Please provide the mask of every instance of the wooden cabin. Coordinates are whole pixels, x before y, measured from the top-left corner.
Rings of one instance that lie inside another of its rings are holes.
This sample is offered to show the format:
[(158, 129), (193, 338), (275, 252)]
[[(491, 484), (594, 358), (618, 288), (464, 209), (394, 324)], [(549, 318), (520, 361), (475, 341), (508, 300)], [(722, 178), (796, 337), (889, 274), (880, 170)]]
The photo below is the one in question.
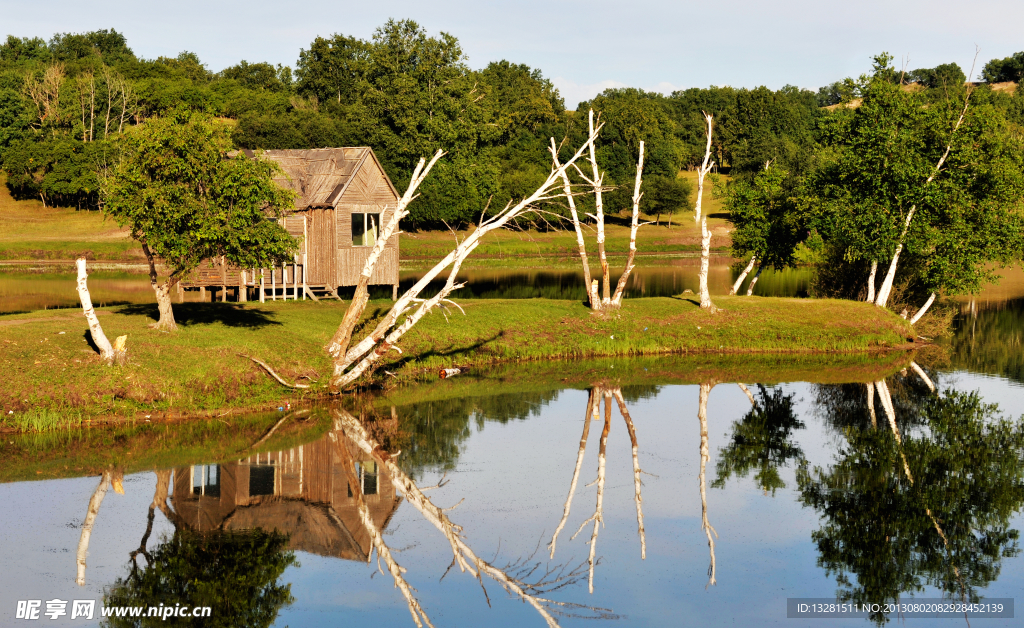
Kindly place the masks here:
[[(200, 290), (202, 300), (207, 300), (206, 290), (212, 291), (212, 299), (227, 300), (227, 292), (232, 291), (240, 302), (255, 297), (260, 299), (317, 298), (316, 294), (337, 296), (337, 287), (356, 285), (380, 229), (392, 216), (400, 197), (371, 148), (365, 147), (301, 150), (273, 150), (262, 153), (259, 158), (274, 160), (284, 172), (274, 179), (277, 184), (296, 193), (295, 206), (280, 221), (287, 231), (299, 240), (300, 247), (291, 263), (270, 269), (242, 269), (228, 265), (222, 260), (207, 260), (186, 280), (179, 284), (179, 296), (183, 299), (183, 290)], [(392, 298), (397, 296), (399, 269), (399, 246), (397, 233), (388, 240), (371, 278), (371, 285), (392, 285)]]
[(348, 478), (355, 477), (376, 528), (381, 532), (385, 529), (401, 501), (386, 471), (348, 440), (340, 430), (333, 430), (318, 440), (284, 450), (260, 453), (230, 462), (175, 468), (171, 500), (178, 519), (193, 530), (204, 532), (259, 529), (289, 534), (289, 548), (318, 555), (366, 562), (372, 550), (371, 539), (360, 518), (354, 488)]

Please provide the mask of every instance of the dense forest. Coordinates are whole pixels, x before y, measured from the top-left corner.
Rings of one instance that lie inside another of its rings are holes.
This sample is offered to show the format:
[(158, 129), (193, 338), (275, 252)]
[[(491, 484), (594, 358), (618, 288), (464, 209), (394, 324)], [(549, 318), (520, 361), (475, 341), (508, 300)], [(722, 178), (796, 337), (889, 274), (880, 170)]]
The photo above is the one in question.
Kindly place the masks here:
[[(981, 83), (967, 83), (963, 69), (953, 63), (907, 71), (893, 69), (889, 55), (878, 55), (869, 74), (841, 79), (818, 90), (716, 87), (686, 89), (666, 95), (634, 88), (609, 89), (571, 111), (542, 70), (504, 60), (473, 71), (454, 35), (431, 35), (414, 22), (389, 20), (367, 40), (338, 34), (317, 38), (300, 51), (294, 68), (246, 61), (214, 73), (192, 52), (150, 60), (139, 58), (117, 30), (58, 34), (50, 38), (8, 36), (0, 48), (0, 163), (11, 191), (18, 198), (38, 198), (47, 204), (93, 209), (101, 204), (101, 180), (119, 157), (120, 137), (147, 120), (201, 116), (236, 148), (267, 149), (371, 145), (398, 188), (405, 188), (417, 160), (441, 148), (448, 153), (425, 182), (407, 220), (411, 229), (466, 225), (535, 189), (548, 173), (550, 137), (567, 148), (585, 140), (587, 111), (594, 109), (604, 124), (597, 153), (605, 174), (607, 212), (628, 208), (639, 141), (646, 141), (643, 211), (652, 216), (691, 208), (694, 191), (679, 171), (695, 169), (705, 154), (705, 112), (714, 115), (712, 155), (719, 169), (732, 175), (726, 200), (736, 229), (731, 237), (734, 256), (756, 260), (759, 267), (784, 268), (810, 250), (820, 267), (817, 294), (864, 298), (864, 278), (905, 249), (898, 289), (922, 294), (971, 292), (990, 276), (989, 262), (1011, 263), (1022, 256), (1020, 199), (1024, 190), (1024, 94), (1015, 88), (1024, 73), (1024, 52), (985, 64)], [(882, 283), (886, 301), (892, 276)]]
[[(847, 78), (814, 92), (790, 86), (778, 90), (719, 87), (683, 89), (668, 96), (633, 88), (611, 89), (571, 111), (541, 70), (508, 61), (494, 61), (481, 70), (471, 69), (457, 39), (446, 32), (434, 37), (409, 20), (386, 22), (369, 41), (339, 34), (317, 38), (300, 51), (294, 68), (244, 61), (214, 73), (191, 51), (173, 58), (139, 59), (123, 35), (112, 29), (42, 38), (9, 36), (0, 48), (0, 163), (7, 174), (7, 184), (17, 196), (41, 198), (45, 203), (90, 208), (98, 206), (99, 174), (111, 158), (111, 140), (131, 126), (184, 107), (229, 124), (236, 147), (258, 149), (372, 145), (398, 187), (404, 187), (417, 159), (441, 147), (450, 153), (425, 184), (410, 221), (419, 226), (470, 222), (484, 205), (498, 207), (534, 188), (547, 171), (549, 138), (579, 140), (590, 107), (601, 113), (605, 125), (600, 149), (610, 185), (631, 180), (637, 142), (647, 141), (645, 209), (648, 213), (677, 211), (688, 204), (689, 186), (675, 175), (681, 169), (693, 168), (704, 154), (703, 110), (716, 115), (714, 146), (716, 160), (735, 174), (752, 176), (769, 160), (793, 175), (806, 171), (821, 137), (827, 107), (860, 97), (857, 81)], [(965, 80), (955, 63), (909, 73), (905, 80), (920, 86), (937, 100), (951, 84)], [(987, 64), (982, 75), (989, 81), (1017, 81), (1024, 70), (1024, 53)], [(1024, 124), (1024, 98), (1009, 92), (992, 92), (1016, 125)], [(612, 195), (611, 206), (629, 201)]]

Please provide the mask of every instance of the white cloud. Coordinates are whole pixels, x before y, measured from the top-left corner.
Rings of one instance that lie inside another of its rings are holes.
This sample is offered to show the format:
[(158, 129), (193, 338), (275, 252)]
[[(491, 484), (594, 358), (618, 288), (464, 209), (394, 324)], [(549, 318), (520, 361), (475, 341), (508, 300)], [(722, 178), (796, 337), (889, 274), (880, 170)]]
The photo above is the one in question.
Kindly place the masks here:
[(682, 90), (683, 86), (676, 85), (667, 81), (663, 81), (658, 83), (651, 89), (648, 91), (654, 91), (666, 95), (670, 95), (676, 91)]

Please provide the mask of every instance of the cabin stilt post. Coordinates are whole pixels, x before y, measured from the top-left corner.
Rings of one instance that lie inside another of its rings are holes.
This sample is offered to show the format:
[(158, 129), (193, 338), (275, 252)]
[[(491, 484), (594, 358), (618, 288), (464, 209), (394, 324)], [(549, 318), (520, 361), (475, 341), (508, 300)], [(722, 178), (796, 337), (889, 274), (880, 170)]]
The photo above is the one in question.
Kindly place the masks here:
[(221, 279), (220, 294), (222, 304), (227, 302), (226, 268), (226, 260), (225, 256), (222, 256), (220, 261), (221, 269)]
[(264, 269), (260, 268), (260, 302), (265, 304), (265, 274)]

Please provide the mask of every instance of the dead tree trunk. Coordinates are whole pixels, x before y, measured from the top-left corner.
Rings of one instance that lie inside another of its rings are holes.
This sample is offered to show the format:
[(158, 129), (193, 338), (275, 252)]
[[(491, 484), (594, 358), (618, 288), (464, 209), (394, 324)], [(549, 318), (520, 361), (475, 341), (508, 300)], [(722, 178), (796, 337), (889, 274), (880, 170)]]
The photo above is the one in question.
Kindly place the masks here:
[(600, 172), (596, 159), (594, 110), (591, 108), (588, 119), (590, 136), (588, 142), (589, 158), (592, 168), (592, 178), (590, 182), (594, 190), (595, 198), (595, 215), (597, 234), (597, 244), (602, 273), (602, 288), (601, 299), (602, 307), (610, 304), (610, 286), (609, 267), (606, 254), (605, 241), (603, 200), (603, 176)]
[(743, 282), (754, 266), (756, 262), (756, 255), (752, 255), (751, 259), (734, 283), (730, 291), (729, 295), (735, 295), (741, 287)]
[(618, 281), (615, 292), (611, 300), (611, 306), (615, 308), (621, 307), (623, 295), (630, 275), (634, 268), (637, 249), (636, 244), (636, 239), (639, 226), (639, 206), (642, 195), (641, 191), (644, 151), (644, 141), (640, 141), (639, 152), (632, 204), (631, 226), (629, 248), (626, 264), (623, 272)]
[(746, 296), (752, 296), (753, 294), (754, 288), (763, 270), (763, 266), (759, 266), (757, 272), (751, 281), (746, 292)]
[(387, 568), (395, 583), (395, 587), (399, 589), (406, 600), (413, 620), (418, 628), (422, 628), (425, 623), (429, 628), (434, 628), (429, 618), (412, 592), (413, 590), (405, 579), (403, 574), (405, 570), (398, 564), (384, 540), (381, 532), (373, 521), (371, 514), (363, 496), (359, 480), (355, 473), (354, 463), (343, 442), (335, 434), (331, 432), (330, 436), (345, 472), (350, 491), (355, 499), (360, 522), (370, 538), (373, 549), (377, 552), (379, 559), (383, 559)]
[(107, 365), (113, 364), (115, 357), (114, 349), (103, 331), (93, 306), (87, 284), (86, 258), (79, 258), (76, 262), (78, 272), (77, 289), (93, 342), (100, 351), (100, 356)]
[(699, 275), (699, 285), (700, 307), (712, 313), (716, 312), (718, 308), (711, 301), (708, 284), (708, 278), (710, 258), (711, 233), (708, 228), (706, 215), (702, 215), (702, 200), (705, 178), (714, 165), (711, 154), (713, 127), (713, 115), (703, 113), (707, 126), (706, 151), (701, 165), (698, 169), (698, 189), (695, 207), (695, 219), (701, 230), (701, 259)]
[(158, 280), (158, 276), (155, 264), (155, 257), (144, 241), (141, 245), (148, 262), (151, 285), (155, 293), (158, 307), (159, 318), (157, 322), (149, 326), (155, 329), (171, 332), (178, 330), (174, 318), (170, 293), (171, 288), (178, 282), (178, 277), (173, 274), (161, 284)]
[(875, 287), (876, 276), (878, 264), (877, 260), (873, 260), (871, 266), (867, 287), (867, 297), (866, 301), (870, 303), (874, 303), (876, 294)]
[[(589, 157), (592, 167), (592, 178), (585, 176), (579, 168), (575, 168), (580, 177), (589, 184), (594, 191), (596, 210), (595, 214), (589, 216), (595, 220), (596, 226), (598, 251), (602, 269), (602, 280), (600, 284), (592, 280), (583, 236), (582, 227), (571, 191), (571, 187), (567, 173), (563, 178), (563, 189), (568, 201), (584, 272), (584, 279), (588, 292), (588, 299), (593, 310), (601, 310), (621, 307), (623, 295), (630, 276), (635, 266), (637, 232), (639, 227), (649, 223), (639, 223), (639, 205), (642, 195), (640, 191), (641, 186), (645, 144), (640, 141), (639, 154), (632, 203), (631, 225), (629, 250), (624, 270), (617, 283), (614, 294), (610, 294), (610, 273), (605, 244), (605, 230), (603, 202), (603, 178), (596, 161), (596, 150), (593, 139), (597, 137), (594, 125), (593, 110), (590, 110), (589, 121), (592, 137), (588, 143)], [(557, 152), (552, 138), (551, 147), (555, 165), (558, 166)], [(599, 293), (599, 287), (604, 290)]]
[(756, 405), (756, 400), (749, 388), (743, 383), (737, 383), (738, 387), (743, 391), (748, 398), (753, 407)]
[(917, 323), (920, 319), (927, 311), (933, 303), (936, 297), (936, 293), (932, 292), (929, 297), (921, 308), (910, 320), (910, 324), (913, 325)]
[(419, 488), (367, 432), (355, 417), (344, 409), (336, 408), (334, 412), (336, 430), (340, 431), (384, 470), (398, 493), (430, 523), (443, 534), (450, 545), (453, 553), (453, 564), (482, 583), (484, 574), (495, 581), (509, 594), (532, 606), (542, 617), (550, 628), (557, 628), (558, 624), (551, 610), (570, 605), (542, 597), (546, 584), (551, 591), (561, 586), (568, 579), (574, 581), (575, 573), (557, 576), (549, 582), (528, 583), (478, 557), (462, 537), (462, 528), (451, 521), (445, 511), (432, 503)]
[(100, 481), (89, 501), (86, 515), (82, 525), (82, 529), (76, 555), (77, 561), (76, 585), (85, 586), (86, 559), (88, 554), (88, 548), (91, 537), (91, 533), (102, 502), (111, 482), (112, 470), (107, 470), (102, 473)]
[(399, 221), (408, 215), (407, 206), (416, 197), (415, 192), (437, 161), (445, 154), (439, 149), (427, 164), (422, 158), (417, 165), (405, 194), (399, 201), (391, 217), (376, 240), (359, 277), (354, 295), (342, 322), (326, 347), (327, 352), (335, 358), (345, 353), (348, 349), (353, 331), (365, 310), (368, 300), (368, 286), (377, 262), (384, 249), (387, 242), (399, 229)]
[(911, 360), (910, 366), (915, 372), (924, 382), (931, 392), (936, 392), (936, 387), (932, 380), (928, 376), (920, 366), (915, 362)]
[(872, 381), (866, 384), (867, 392), (867, 403), (872, 429), (877, 428), (877, 418), (874, 404), (875, 392), (875, 385)]
[(600, 526), (603, 522), (603, 502), (606, 471), (606, 459), (607, 441), (610, 430), (611, 420), (611, 392), (603, 389), (598, 389), (604, 399), (604, 425), (601, 436), (599, 448), (597, 477), (596, 481), (597, 487), (597, 493), (595, 511), (593, 515), (582, 523), (571, 539), (575, 538), (587, 524), (593, 521), (594, 525), (590, 542), (590, 549), (588, 561), (589, 576), (588, 581), (591, 595), (595, 589), (593, 584), (596, 562), (596, 547)]
[[(581, 224), (578, 214), (573, 193), (572, 193), (570, 180), (567, 172), (562, 171), (563, 192), (567, 200), (577, 239), (577, 244), (584, 276), (584, 284), (587, 291), (588, 301), (592, 309), (601, 310), (600, 298), (593, 286), (587, 253)], [(560, 165), (558, 160), (557, 148), (552, 137), (550, 150), (556, 167)]]

